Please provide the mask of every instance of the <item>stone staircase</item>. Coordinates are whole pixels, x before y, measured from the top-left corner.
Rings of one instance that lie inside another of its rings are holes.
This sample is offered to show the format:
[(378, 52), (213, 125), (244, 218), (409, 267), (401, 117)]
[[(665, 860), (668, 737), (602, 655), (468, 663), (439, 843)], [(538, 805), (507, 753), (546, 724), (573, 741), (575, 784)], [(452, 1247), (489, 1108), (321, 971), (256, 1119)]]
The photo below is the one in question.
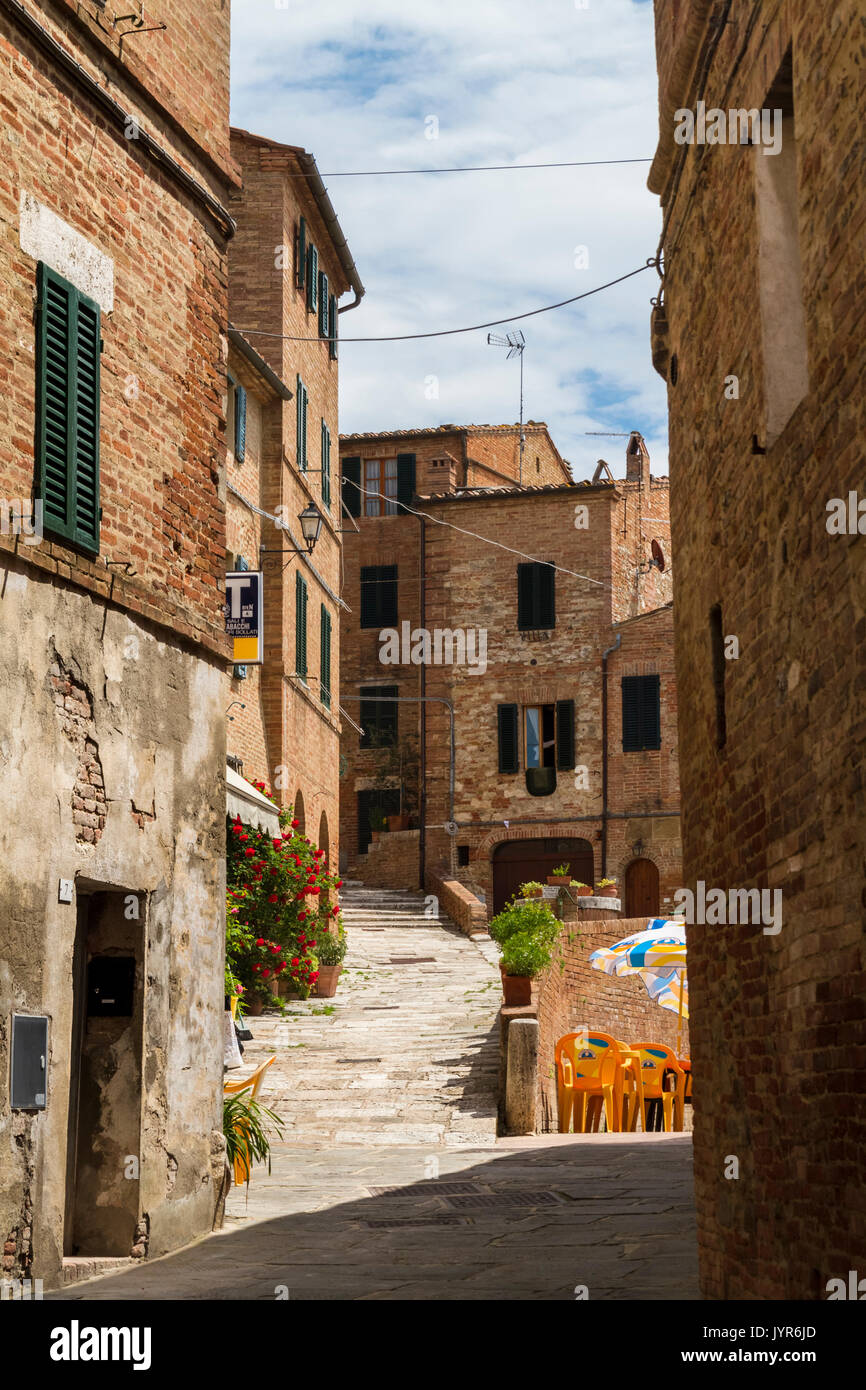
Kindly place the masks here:
[(270, 1013), (250, 1021), (255, 1040), (245, 1045), (244, 1064), (251, 1067), (273, 1053), (277, 1059), (267, 1074), (261, 1097), (285, 1122), (285, 1143), (304, 1146), (429, 1144), (453, 1147), (489, 1143), (495, 1138), (499, 1057), (497, 1015), (501, 1000), (496, 948), (490, 940), (470, 941), (448, 918), (433, 915), (436, 901), (418, 892), (373, 888), (347, 880), (341, 895), (349, 948), (335, 999), (288, 1002), (286, 1016)]

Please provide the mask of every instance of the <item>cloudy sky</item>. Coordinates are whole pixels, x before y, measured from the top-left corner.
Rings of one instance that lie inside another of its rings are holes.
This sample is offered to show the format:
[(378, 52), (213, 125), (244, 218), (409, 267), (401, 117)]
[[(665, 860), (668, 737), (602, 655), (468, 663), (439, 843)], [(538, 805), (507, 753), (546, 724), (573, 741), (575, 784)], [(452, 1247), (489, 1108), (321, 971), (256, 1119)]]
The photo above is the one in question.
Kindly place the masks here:
[[(507, 317), (582, 293), (642, 265), (656, 250), (660, 228), (659, 201), (645, 188), (649, 163), (584, 168), (338, 178), (339, 172), (606, 159), (650, 159), (656, 145), (657, 97), (651, 3), (646, 0), (288, 0), (235, 0), (233, 7), (233, 123), (283, 142), (302, 145), (314, 154), (367, 290), (361, 308), (341, 317), (341, 430), (345, 432), (431, 425), (517, 421), (519, 410), (519, 365), (486, 341), (486, 330), (417, 342), (349, 343), (346, 338), (458, 328)], [(626, 440), (587, 438), (586, 431), (642, 431), (648, 440), (654, 473), (667, 472), (664, 385), (651, 366), (649, 343), (650, 298), (658, 291), (657, 275), (650, 270), (596, 297), (525, 321), (525, 418), (545, 421), (577, 478), (589, 476), (601, 455), (619, 466)]]

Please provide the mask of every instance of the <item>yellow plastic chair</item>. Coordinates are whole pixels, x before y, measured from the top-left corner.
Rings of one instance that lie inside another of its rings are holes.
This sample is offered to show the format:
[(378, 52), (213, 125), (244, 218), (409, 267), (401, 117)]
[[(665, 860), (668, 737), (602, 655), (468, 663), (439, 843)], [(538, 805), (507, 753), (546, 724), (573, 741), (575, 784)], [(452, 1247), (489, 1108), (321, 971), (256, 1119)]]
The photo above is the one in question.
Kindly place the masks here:
[(621, 1040), (617, 1040), (620, 1051), (620, 1065), (619, 1072), (621, 1099), (619, 1114), (621, 1114), (621, 1128), (623, 1132), (636, 1132), (637, 1122), (640, 1116), (644, 1132), (646, 1128), (644, 1117), (644, 1078), (641, 1053), (636, 1048)]
[[(251, 1099), (256, 1099), (261, 1088), (265, 1072), (276, 1059), (276, 1053), (256, 1068), (248, 1078), (229, 1081), (224, 1081), (224, 1096), (238, 1094), (249, 1090)], [(234, 1177), (235, 1185), (240, 1186), (248, 1181), (251, 1169), (248, 1147), (245, 1138), (246, 1130), (242, 1120), (234, 1122), (234, 1131), (242, 1137), (247, 1150), (245, 1154), (239, 1152), (234, 1161)]]
[(619, 1131), (622, 1120), (623, 1096), (620, 1046), (615, 1038), (599, 1032), (565, 1034), (555, 1045), (555, 1054), (559, 1131), (568, 1133), (574, 1118), (574, 1133), (597, 1131), (603, 1107), (608, 1131)]
[[(650, 1101), (661, 1101), (664, 1127), (666, 1132), (683, 1130), (683, 1120), (686, 1074), (680, 1065), (673, 1049), (666, 1045), (654, 1042), (638, 1042), (632, 1045), (640, 1055), (641, 1072), (643, 1084), (643, 1103), (642, 1108), (644, 1129), (648, 1129), (648, 1111)], [(671, 1073), (675, 1076), (675, 1090), (665, 1089), (665, 1077)]]

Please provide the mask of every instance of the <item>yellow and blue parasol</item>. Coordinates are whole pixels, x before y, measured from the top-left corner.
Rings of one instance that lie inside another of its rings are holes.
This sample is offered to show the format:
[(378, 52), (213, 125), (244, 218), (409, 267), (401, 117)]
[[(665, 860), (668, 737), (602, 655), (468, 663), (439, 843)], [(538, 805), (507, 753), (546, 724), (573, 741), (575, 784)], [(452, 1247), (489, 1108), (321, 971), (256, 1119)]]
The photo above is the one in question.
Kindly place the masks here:
[(625, 976), (636, 974), (640, 976), (651, 998), (662, 1007), (678, 1014), (680, 1019), (689, 1017), (686, 957), (685, 924), (681, 919), (651, 919), (648, 927), (608, 947), (601, 948), (591, 953), (590, 962), (594, 968), (611, 975)]

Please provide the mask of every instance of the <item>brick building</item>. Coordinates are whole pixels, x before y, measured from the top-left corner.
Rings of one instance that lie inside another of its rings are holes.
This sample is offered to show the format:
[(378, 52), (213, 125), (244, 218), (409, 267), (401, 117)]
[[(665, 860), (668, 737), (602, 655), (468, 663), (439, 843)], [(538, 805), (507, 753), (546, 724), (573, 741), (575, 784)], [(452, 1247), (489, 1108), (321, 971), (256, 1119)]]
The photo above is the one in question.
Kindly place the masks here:
[[(616, 482), (602, 463), (592, 484), (574, 485), (553, 444), (543, 444), (550, 471), (541, 486), (469, 482), (451, 466), (439, 473), (440, 431), (398, 436), (353, 436), (343, 441), (344, 504), (359, 526), (345, 541), (347, 604), (342, 640), (343, 703), (354, 697), (364, 733), (344, 732), (343, 843), (348, 872), (375, 883), (416, 884), (442, 872), (466, 885), (494, 911), (526, 879), (544, 876), (565, 859), (585, 882), (617, 876), (635, 913), (654, 915), (680, 881), (676, 716), (670, 574), (652, 562), (652, 541), (667, 554), (667, 479), (651, 479), (647, 451), (638, 433), (629, 438), (626, 478)], [(394, 457), (391, 515), (369, 492), (371, 455), (383, 479)], [(370, 841), (376, 819), (403, 811), (411, 820)], [(485, 428), (483, 438), (510, 441), (510, 431)], [(467, 452), (476, 448), (472, 429), (466, 431)]]
[(222, 588), (224, 568), (224, 339), (229, 188), (235, 179), (228, 129), (229, 11), (216, 1), (152, 0), (149, 33), (132, 33), (127, 6), (86, 0), (2, 2), (0, 10), (4, 166), (0, 189), (0, 316), (6, 349), (0, 369), (0, 780), (6, 812), (0, 832), (0, 1221), (3, 1275), (59, 1282), (64, 1256), (71, 1261), (162, 1253), (212, 1228), (223, 1176), (221, 1105), (223, 1010), (224, 713), (227, 687)]
[[(667, 380), (671, 427), (671, 491), (686, 885), (782, 892), (782, 930), (768, 935), (756, 924), (688, 929), (695, 1107), (695, 1159), (703, 1292), (716, 1299), (825, 1299), (829, 1280), (866, 1267), (866, 1224), (861, 1171), (866, 1124), (866, 1009), (864, 1005), (863, 721), (864, 543), (856, 518), (863, 477), (866, 280), (863, 275), (864, 153), (860, 137), (866, 68), (862, 3), (849, 0), (828, 8), (802, 0), (757, 7), (748, 0), (694, 0), (688, 6), (655, 0), (661, 134), (649, 181), (664, 207), (666, 276), (653, 321), (653, 356)], [(677, 143), (699, 101), (726, 116), (727, 143)], [(855, 520), (834, 534), (831, 512), (848, 512), (852, 494)], [(726, 1155), (739, 1157), (738, 1181), (725, 1180)], [(749, 119), (751, 140), (729, 128)]]
[[(242, 189), (230, 203), (239, 227), (228, 257), (231, 329), (228, 488), (228, 551), (231, 566), (263, 571), (265, 628), (264, 665), (234, 668), (230, 698), (233, 702), (227, 752), (246, 778), (268, 782), (282, 804), (291, 804), (306, 833), (332, 856), (338, 856), (340, 720), (339, 697), (339, 650), (341, 567), (338, 455), (338, 299), (351, 290), (354, 298), (342, 308), (356, 307), (365, 291), (313, 159), (306, 151), (233, 129), (232, 150), (242, 172)], [(302, 538), (300, 513), (313, 505), (323, 520), (313, 553), (308, 553)]]

